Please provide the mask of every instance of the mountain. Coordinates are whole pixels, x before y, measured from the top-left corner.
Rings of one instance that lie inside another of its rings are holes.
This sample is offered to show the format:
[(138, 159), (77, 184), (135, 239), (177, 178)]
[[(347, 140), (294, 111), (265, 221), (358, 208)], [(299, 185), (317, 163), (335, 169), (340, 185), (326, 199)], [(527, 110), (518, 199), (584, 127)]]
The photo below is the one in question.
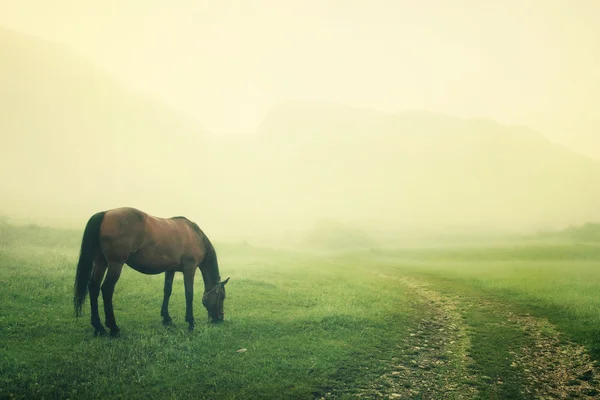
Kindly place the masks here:
[(425, 112), (410, 112), (387, 114), (326, 103), (290, 102), (275, 108), (262, 125), (259, 134), (277, 157), (279, 175), (278, 188), (286, 188), (290, 196), (280, 202), (293, 204), (294, 198), (301, 198), (305, 210), (333, 218), (400, 227), (482, 226), (495, 227), (528, 227), (585, 222), (592, 219), (600, 220), (600, 163), (556, 145), (534, 130), (523, 127), (503, 125), (487, 119), (465, 119)]
[(306, 102), (285, 102), (274, 108), (254, 135), (212, 135), (186, 117), (143, 94), (130, 89), (110, 75), (62, 45), (0, 29), (0, 179), (2, 191), (0, 214), (17, 215), (35, 220), (69, 220), (80, 226), (96, 211), (121, 206), (135, 206), (158, 216), (187, 215), (212, 234), (251, 239), (263, 234), (300, 229), (313, 229), (317, 220), (331, 220), (364, 230), (468, 229), (551, 228), (600, 220), (600, 163), (557, 146), (530, 128), (503, 125), (487, 119), (463, 119), (441, 114), (416, 111), (389, 114), (328, 103)]
[[(3, 188), (3, 208), (40, 210), (40, 202), (48, 213), (70, 214), (78, 212), (89, 214), (91, 210), (117, 204), (143, 202), (144, 197), (164, 198), (166, 192), (184, 197), (185, 191), (175, 191), (190, 171), (198, 168), (196, 162), (201, 156), (207, 132), (182, 115), (142, 94), (129, 89), (110, 75), (59, 43), (52, 42), (0, 28), (0, 124), (2, 156), (0, 160), (0, 178)], [(174, 170), (180, 172), (173, 177)]]

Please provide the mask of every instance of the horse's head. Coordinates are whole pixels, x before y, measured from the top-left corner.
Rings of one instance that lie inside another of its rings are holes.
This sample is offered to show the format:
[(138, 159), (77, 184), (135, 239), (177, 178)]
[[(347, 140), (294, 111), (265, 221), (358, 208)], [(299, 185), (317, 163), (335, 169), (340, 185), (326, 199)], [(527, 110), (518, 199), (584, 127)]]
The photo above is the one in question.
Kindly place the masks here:
[(229, 280), (231, 278), (227, 278), (224, 282), (218, 282), (213, 288), (205, 292), (203, 296), (202, 302), (208, 313), (209, 318), (215, 323), (223, 321), (224, 317), (224, 300), (226, 296), (225, 291), (225, 285)]

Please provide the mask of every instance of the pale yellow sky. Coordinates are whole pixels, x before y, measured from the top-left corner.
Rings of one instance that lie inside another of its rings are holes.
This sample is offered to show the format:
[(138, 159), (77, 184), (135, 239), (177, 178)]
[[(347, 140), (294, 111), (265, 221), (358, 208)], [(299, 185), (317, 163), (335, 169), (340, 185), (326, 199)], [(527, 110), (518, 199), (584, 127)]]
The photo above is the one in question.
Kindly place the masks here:
[(600, 43), (600, 0), (503, 0), (398, 0), (330, 1), (316, 0), (172, 1), (110, 0), (101, 2), (57, 0), (0, 0), (0, 25), (66, 43), (134, 87), (146, 91), (190, 115), (215, 133), (252, 132), (272, 105), (287, 99), (327, 100), (386, 111), (424, 109), (467, 117), (484, 116), (504, 122), (530, 125), (562, 143), (600, 158)]

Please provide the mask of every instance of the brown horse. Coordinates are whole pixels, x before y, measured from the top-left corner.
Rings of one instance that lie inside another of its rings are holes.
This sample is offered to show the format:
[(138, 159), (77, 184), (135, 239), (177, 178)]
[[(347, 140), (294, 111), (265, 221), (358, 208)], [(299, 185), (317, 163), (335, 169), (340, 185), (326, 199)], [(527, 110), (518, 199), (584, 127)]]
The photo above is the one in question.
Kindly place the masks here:
[(193, 303), (193, 286), (196, 268), (200, 269), (204, 282), (204, 293), (202, 301), (212, 322), (221, 322), (224, 317), (223, 307), (225, 296), (225, 285), (230, 279), (221, 282), (215, 249), (198, 225), (184, 217), (162, 218), (154, 217), (134, 208), (124, 207), (96, 213), (88, 221), (84, 231), (74, 285), (74, 304), (76, 317), (80, 317), (87, 292), (90, 292), (91, 323), (95, 330), (95, 335), (105, 335), (106, 331), (100, 321), (98, 309), (98, 298), (101, 290), (104, 306), (106, 324), (113, 336), (120, 332), (115, 320), (112, 301), (114, 290), (124, 264), (143, 274), (156, 274), (165, 273), (164, 292), (161, 313), (165, 325), (171, 324), (168, 307), (175, 272), (183, 272), (186, 304), (186, 318), (191, 332), (194, 328)]

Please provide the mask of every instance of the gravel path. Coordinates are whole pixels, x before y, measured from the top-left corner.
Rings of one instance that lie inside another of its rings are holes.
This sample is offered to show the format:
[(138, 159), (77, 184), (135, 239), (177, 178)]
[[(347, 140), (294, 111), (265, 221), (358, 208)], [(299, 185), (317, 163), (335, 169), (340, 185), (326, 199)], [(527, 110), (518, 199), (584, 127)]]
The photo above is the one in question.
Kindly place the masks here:
[(397, 280), (414, 294), (413, 304), (419, 319), (416, 326), (398, 347), (395, 358), (380, 361), (386, 364), (386, 371), (367, 388), (362, 389), (354, 397), (365, 399), (471, 399), (478, 398), (477, 384), (502, 385), (502, 380), (494, 381), (487, 377), (473, 375), (473, 369), (468, 367), (475, 362), (469, 357), (471, 343), (463, 311), (471, 307), (478, 307), (481, 311), (501, 315), (505, 323), (516, 329), (520, 329), (533, 346), (521, 348), (507, 355), (511, 358), (511, 367), (520, 368), (525, 382), (524, 392), (535, 399), (600, 399), (600, 370), (581, 345), (563, 340), (559, 332), (549, 321), (529, 315), (515, 314), (506, 304), (478, 299), (476, 303), (471, 299), (457, 295), (447, 296), (435, 291), (424, 281), (404, 276), (390, 276), (378, 273), (381, 278)]
[(417, 326), (399, 346), (401, 356), (390, 363), (390, 371), (379, 378), (378, 382), (374, 382), (374, 389), (362, 394), (368, 397), (406, 399), (471, 399), (475, 397), (476, 390), (473, 384), (476, 377), (469, 374), (468, 367), (473, 361), (468, 355), (471, 341), (456, 301), (428, 288), (425, 284), (407, 277), (393, 277), (378, 273), (381, 278), (398, 280), (415, 294), (416, 309), (420, 311)]

